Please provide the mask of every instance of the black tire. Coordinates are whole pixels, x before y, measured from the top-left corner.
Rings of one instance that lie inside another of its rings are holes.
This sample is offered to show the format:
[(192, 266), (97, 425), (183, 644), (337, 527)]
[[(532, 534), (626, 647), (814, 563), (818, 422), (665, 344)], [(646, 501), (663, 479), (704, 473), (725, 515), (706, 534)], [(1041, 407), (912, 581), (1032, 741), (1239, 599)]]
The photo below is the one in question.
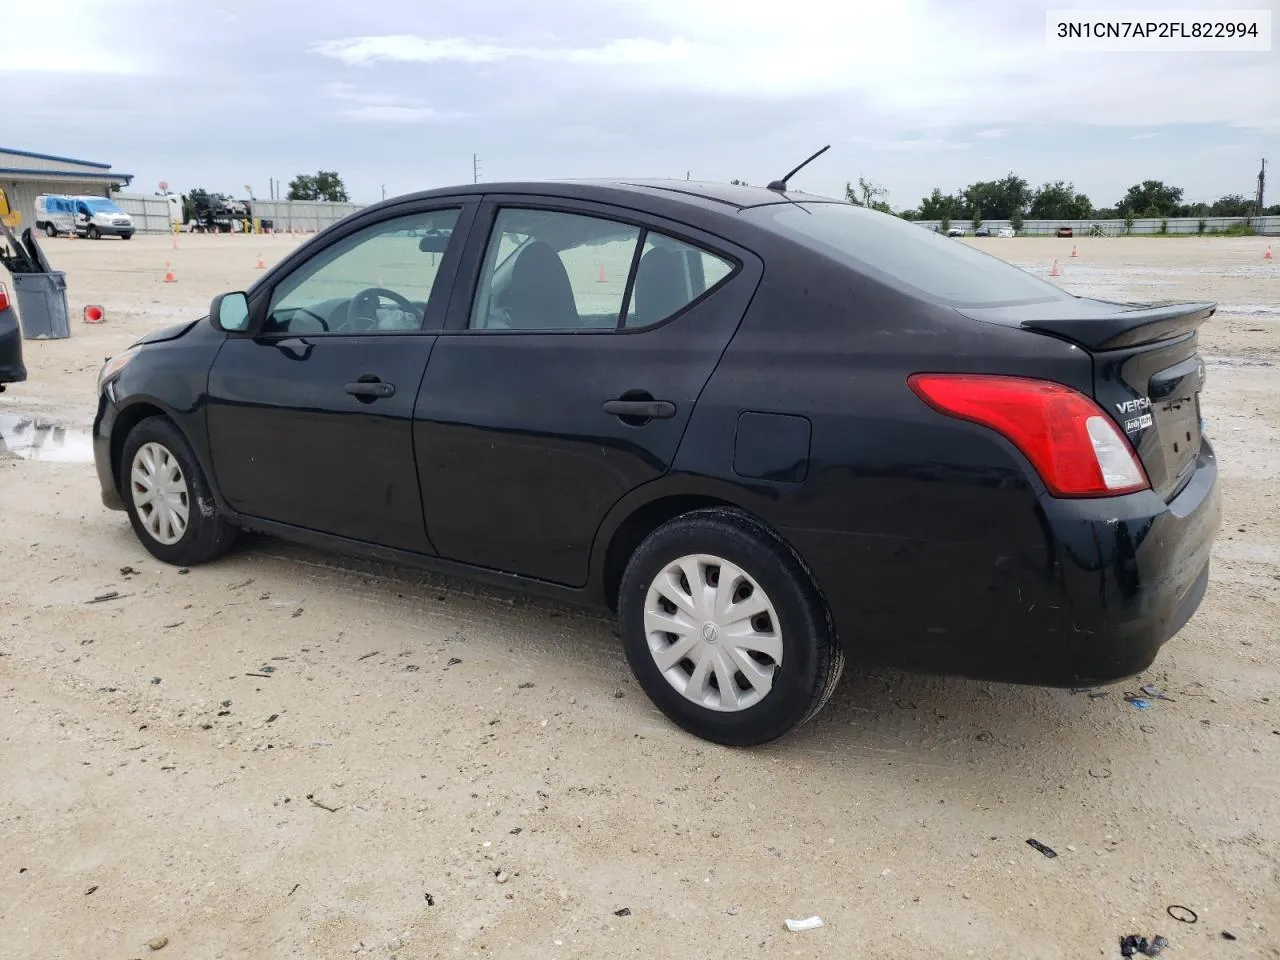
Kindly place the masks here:
[(133, 233), (122, 233), (121, 236), (122, 240), (128, 240), (132, 239)]
[[(208, 562), (224, 554), (234, 542), (238, 530), (218, 515), (209, 485), (189, 444), (175, 425), (161, 415), (143, 419), (132, 428), (124, 443), (119, 468), (119, 486), (134, 533), (150, 553), (160, 561), (177, 566), (192, 566)], [(176, 542), (167, 544), (157, 539), (147, 528), (134, 499), (131, 472), (136, 453), (146, 444), (159, 444), (176, 459), (186, 484), (187, 528)]]
[[(707, 509), (685, 514), (659, 527), (644, 540), (628, 562), (619, 590), (619, 618), (626, 656), (641, 687), (664, 714), (681, 728), (708, 741), (731, 746), (752, 746), (773, 740), (813, 718), (834, 693), (845, 662), (825, 603), (811, 575), (796, 553), (771, 530), (744, 514), (729, 509)], [(665, 678), (650, 652), (645, 626), (645, 606), (652, 582), (668, 565), (689, 554), (709, 554), (734, 564), (759, 584), (776, 611), (782, 643), (781, 665), (775, 667), (771, 690), (753, 705), (736, 711), (715, 710), (688, 699)]]
[(88, 227), (86, 234), (88, 239), (96, 240), (101, 239), (101, 234), (96, 226), (92, 225)]
[(58, 235), (58, 231), (56, 227), (53, 223), (46, 223), (44, 230), (47, 236), (51, 238), (56, 238)]

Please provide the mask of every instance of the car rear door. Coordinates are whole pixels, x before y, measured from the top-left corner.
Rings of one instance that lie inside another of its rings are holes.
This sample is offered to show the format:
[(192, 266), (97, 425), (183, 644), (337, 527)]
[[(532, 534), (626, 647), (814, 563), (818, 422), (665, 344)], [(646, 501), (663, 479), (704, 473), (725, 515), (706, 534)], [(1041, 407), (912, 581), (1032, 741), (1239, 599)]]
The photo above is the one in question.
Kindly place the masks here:
[(460, 284), (430, 360), (414, 413), (414, 439), (428, 532), (441, 557), (572, 586), (585, 585), (593, 539), (606, 512), (626, 493), (668, 471), (698, 396), (735, 331), (763, 273), (759, 260), (748, 252), (684, 226), (599, 204), (507, 196), (489, 198), (480, 211), (460, 268)]
[[(424, 527), (411, 427), (414, 402), (446, 307), (462, 242), (476, 203), (443, 202), (411, 208), (395, 208), (374, 222), (358, 222), (254, 297), (255, 334), (230, 336), (218, 353), (209, 374), (207, 420), (214, 475), (222, 496), (233, 509), (247, 516), (410, 551), (433, 552)], [(438, 238), (442, 224), (452, 231), (443, 251), (421, 249), (430, 231)]]

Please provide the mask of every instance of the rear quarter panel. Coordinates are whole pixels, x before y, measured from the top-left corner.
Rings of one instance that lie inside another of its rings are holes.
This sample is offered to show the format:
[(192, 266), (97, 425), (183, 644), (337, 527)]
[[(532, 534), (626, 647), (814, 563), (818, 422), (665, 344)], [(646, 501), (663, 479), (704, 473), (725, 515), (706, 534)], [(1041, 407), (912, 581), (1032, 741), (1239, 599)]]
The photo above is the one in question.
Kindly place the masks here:
[[(1089, 393), (1092, 373), (1089, 357), (1080, 349), (1051, 338), (976, 323), (945, 307), (919, 301), (812, 255), (766, 262), (766, 276), (743, 323), (699, 401), (675, 464), (675, 476), (714, 478), (736, 486), (739, 505), (760, 516), (794, 546), (812, 570), (831, 607), (838, 631), (851, 653), (872, 661), (890, 645), (897, 663), (903, 661), (902, 641), (923, 642), (964, 633), (967, 620), (990, 627), (991, 615), (972, 616), (976, 607), (1024, 612), (1043, 583), (1054, 577), (1053, 548), (1039, 502), (1043, 486), (1014, 446), (987, 429), (940, 415), (924, 404), (906, 385), (909, 374), (928, 371), (1009, 374), (1057, 380)], [(737, 422), (746, 411), (801, 416), (810, 422), (809, 459), (800, 481), (745, 479), (734, 471)]]

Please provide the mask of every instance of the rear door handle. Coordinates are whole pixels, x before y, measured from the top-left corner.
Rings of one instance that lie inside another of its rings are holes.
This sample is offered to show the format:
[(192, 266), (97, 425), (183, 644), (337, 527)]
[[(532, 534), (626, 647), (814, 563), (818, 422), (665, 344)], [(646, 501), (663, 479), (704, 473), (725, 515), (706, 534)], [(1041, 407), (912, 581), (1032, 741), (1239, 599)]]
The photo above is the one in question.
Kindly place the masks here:
[(604, 412), (615, 416), (642, 419), (668, 419), (674, 417), (676, 410), (675, 405), (668, 401), (650, 400), (607, 400), (603, 405)]
[(395, 388), (393, 384), (377, 381), (362, 381), (347, 383), (344, 388), (347, 393), (359, 397), (367, 397), (374, 398), (389, 397), (395, 394)]

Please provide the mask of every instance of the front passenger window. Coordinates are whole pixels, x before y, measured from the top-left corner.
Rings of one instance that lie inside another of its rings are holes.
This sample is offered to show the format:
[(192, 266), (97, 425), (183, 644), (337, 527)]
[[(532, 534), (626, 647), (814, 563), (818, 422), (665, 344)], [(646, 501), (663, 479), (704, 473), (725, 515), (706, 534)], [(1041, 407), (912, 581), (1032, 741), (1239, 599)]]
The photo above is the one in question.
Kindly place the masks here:
[(460, 211), (456, 208), (415, 214), (372, 225), (330, 245), (284, 279), (273, 292), (263, 333), (320, 334), (353, 334), (410, 331), (420, 329), (434, 288), (437, 271)]

